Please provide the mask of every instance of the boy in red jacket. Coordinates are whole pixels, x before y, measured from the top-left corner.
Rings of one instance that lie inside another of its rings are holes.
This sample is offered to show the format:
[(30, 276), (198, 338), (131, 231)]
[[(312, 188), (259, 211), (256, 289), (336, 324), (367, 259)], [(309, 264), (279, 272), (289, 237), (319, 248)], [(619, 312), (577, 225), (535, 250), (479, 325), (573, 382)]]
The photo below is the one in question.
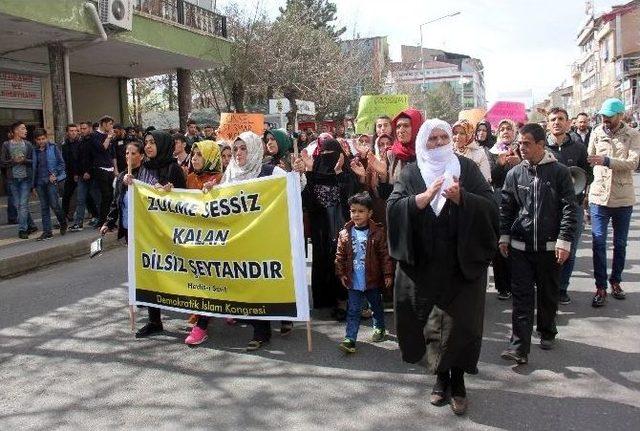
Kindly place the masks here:
[(344, 287), (348, 289), (348, 306), (345, 338), (338, 347), (346, 353), (356, 353), (355, 345), (360, 324), (362, 304), (365, 299), (370, 303), (373, 314), (373, 320), (374, 332), (372, 338), (372, 342), (380, 342), (385, 340), (386, 334), (381, 295), (381, 288), (391, 288), (393, 277), (393, 265), (388, 253), (385, 229), (381, 225), (371, 220), (373, 203), (371, 197), (366, 191), (353, 196), (348, 200), (351, 218), (339, 235), (335, 263), (336, 273)]

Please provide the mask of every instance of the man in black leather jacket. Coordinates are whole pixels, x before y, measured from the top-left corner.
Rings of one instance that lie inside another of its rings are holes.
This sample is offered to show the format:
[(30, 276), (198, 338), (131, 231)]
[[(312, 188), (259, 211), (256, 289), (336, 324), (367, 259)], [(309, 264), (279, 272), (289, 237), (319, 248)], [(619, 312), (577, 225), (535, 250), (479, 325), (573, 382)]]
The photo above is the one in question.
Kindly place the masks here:
[(503, 187), (500, 211), (500, 252), (511, 259), (511, 282), (513, 299), (512, 322), (512, 334), (509, 348), (502, 353), (502, 357), (522, 364), (528, 361), (533, 327), (534, 305), (537, 301), (537, 329), (541, 337), (540, 347), (547, 350), (553, 347), (557, 332), (555, 321), (558, 303), (560, 267), (569, 257), (576, 229), (576, 217), (577, 205), (570, 173), (567, 167), (558, 162), (550, 152), (545, 150), (546, 138), (544, 129), (539, 124), (527, 124), (520, 131), (518, 142), (523, 161), (508, 173)]

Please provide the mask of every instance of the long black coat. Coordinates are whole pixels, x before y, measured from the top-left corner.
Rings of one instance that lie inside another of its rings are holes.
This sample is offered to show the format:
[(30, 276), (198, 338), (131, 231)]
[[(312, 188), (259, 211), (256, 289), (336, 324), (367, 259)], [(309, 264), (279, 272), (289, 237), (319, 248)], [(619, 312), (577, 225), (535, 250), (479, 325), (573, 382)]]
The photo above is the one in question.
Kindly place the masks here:
[(461, 165), (460, 183), (461, 189), (461, 202), (459, 206), (448, 201), (438, 218), (429, 206), (422, 210), (417, 208), (414, 197), (427, 189), (416, 163), (412, 163), (404, 168), (387, 203), (389, 249), (391, 257), (398, 261), (395, 282), (396, 327), (403, 360), (414, 363), (423, 358), (429, 341), (425, 337), (424, 328), (435, 305), (445, 313), (444, 326), (439, 329), (440, 336), (435, 339), (439, 344), (426, 359), (433, 371), (444, 371), (454, 367), (462, 368), (468, 372), (475, 372), (480, 350), (488, 266), (497, 249), (498, 211), (491, 187), (486, 181), (475, 163), (463, 157), (458, 157)]

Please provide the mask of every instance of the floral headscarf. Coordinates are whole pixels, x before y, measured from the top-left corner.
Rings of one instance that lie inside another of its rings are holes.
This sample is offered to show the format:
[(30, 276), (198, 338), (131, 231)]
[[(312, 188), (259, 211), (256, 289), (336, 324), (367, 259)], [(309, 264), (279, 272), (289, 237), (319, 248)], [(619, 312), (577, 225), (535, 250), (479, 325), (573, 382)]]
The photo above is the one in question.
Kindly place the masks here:
[(193, 144), (192, 152), (197, 148), (200, 152), (204, 160), (204, 165), (202, 169), (199, 173), (203, 172), (214, 173), (220, 173), (222, 169), (221, 150), (217, 142), (210, 140), (204, 140)]

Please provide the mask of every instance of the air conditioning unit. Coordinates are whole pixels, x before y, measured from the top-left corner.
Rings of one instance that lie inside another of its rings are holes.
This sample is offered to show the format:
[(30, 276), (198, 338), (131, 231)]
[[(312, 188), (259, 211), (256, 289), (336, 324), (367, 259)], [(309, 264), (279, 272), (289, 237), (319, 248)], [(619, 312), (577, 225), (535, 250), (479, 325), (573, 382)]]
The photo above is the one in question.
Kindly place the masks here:
[(104, 25), (116, 29), (129, 31), (132, 29), (133, 5), (134, 0), (98, 0), (98, 8), (101, 21)]

